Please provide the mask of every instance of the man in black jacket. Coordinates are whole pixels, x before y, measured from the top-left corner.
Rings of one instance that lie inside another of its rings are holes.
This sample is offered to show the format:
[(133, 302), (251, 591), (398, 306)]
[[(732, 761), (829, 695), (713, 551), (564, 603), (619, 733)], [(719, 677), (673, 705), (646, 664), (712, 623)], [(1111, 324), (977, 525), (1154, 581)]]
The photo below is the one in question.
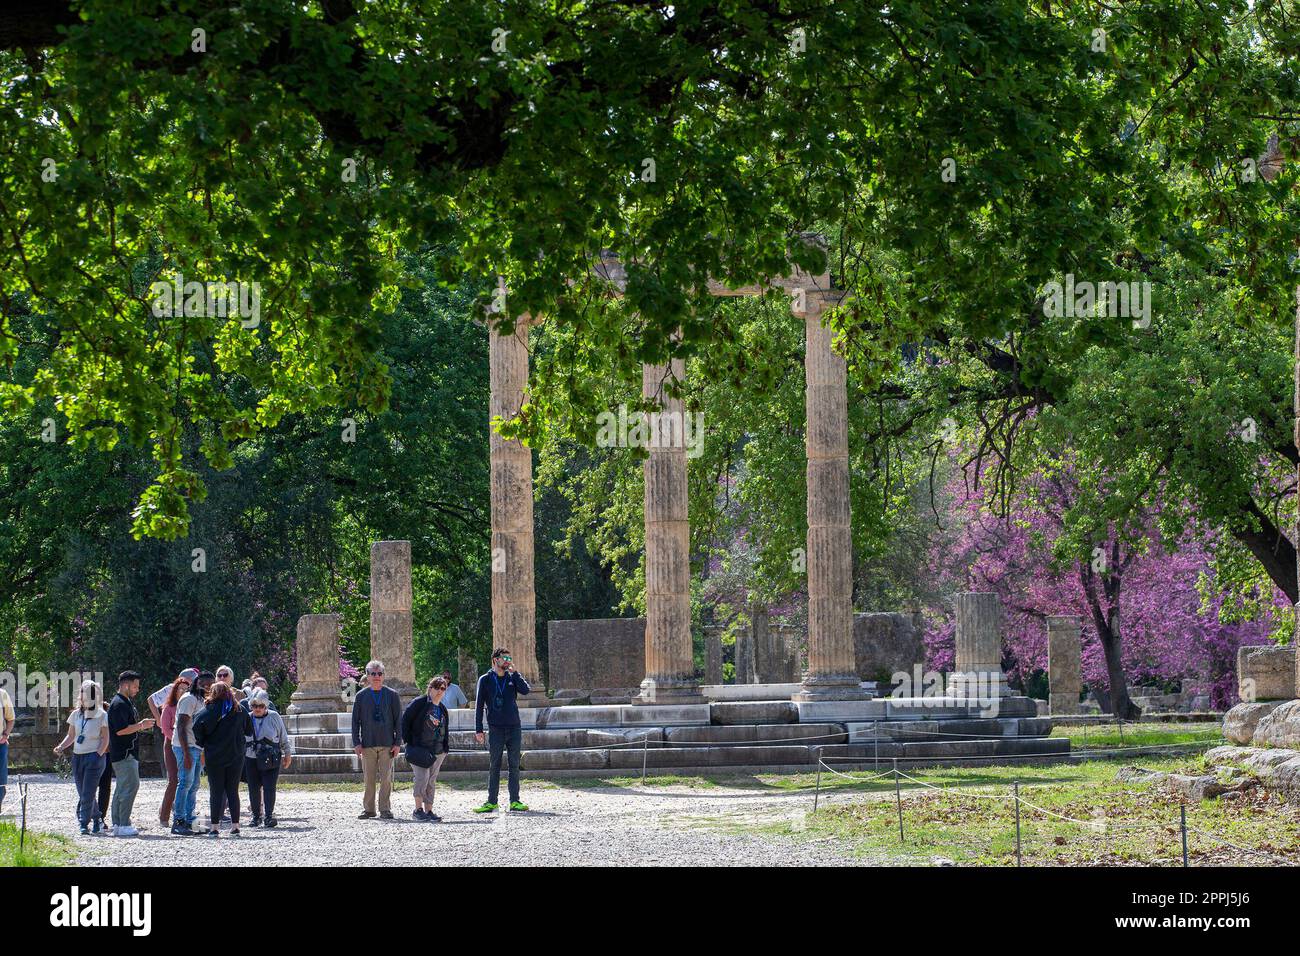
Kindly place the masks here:
[(384, 686), (384, 665), (377, 659), (366, 664), (365, 674), (370, 686), (359, 692), (354, 701), (352, 715), (352, 739), (355, 753), (362, 761), (365, 785), (361, 820), (376, 817), (375, 791), (377, 783), (379, 790), (379, 817), (393, 819), (391, 808), (392, 762), (400, 751), (402, 710), (398, 692)]
[(476, 741), (481, 744), (484, 739), (483, 726), (485, 709), (487, 713), (490, 759), (488, 797), (485, 804), (475, 809), (477, 813), (495, 812), (498, 808), (499, 783), (503, 749), (508, 749), (509, 770), (508, 783), (511, 811), (525, 811), (529, 808), (520, 801), (519, 774), (522, 734), (516, 695), (530, 693), (530, 686), (514, 668), (510, 651), (501, 647), (493, 652), (493, 667), (478, 679), (476, 701)]

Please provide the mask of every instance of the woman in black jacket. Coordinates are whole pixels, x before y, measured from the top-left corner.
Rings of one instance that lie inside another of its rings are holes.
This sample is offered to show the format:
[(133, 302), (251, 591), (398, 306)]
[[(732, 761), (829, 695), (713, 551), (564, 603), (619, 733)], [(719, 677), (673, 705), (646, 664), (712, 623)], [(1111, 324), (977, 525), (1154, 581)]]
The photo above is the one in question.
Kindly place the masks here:
[(449, 712), (441, 702), (447, 687), (447, 681), (439, 675), (428, 682), (426, 694), (413, 700), (403, 713), (401, 730), (403, 739), (406, 743), (406, 757), (414, 773), (415, 819), (438, 823), (442, 818), (432, 811), (438, 771), (449, 749), (450, 723)]
[(240, 802), (238, 788), (244, 763), (246, 739), (252, 732), (251, 716), (238, 703), (230, 686), (219, 680), (212, 685), (206, 698), (205, 707), (196, 714), (193, 723), (194, 739), (203, 751), (204, 763), (209, 780), (211, 826), (206, 834), (213, 837), (219, 836), (219, 825), (224, 809), (230, 809), (232, 823), (231, 836), (240, 835)]

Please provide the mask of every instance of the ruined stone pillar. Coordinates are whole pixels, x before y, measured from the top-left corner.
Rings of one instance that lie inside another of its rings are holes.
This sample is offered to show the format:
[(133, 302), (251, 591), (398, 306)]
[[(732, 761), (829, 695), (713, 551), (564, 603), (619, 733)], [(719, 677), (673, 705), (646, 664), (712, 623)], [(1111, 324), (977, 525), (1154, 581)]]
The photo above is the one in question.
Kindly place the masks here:
[(479, 674), (474, 658), (462, 648), (457, 647), (457, 682), (465, 694), (471, 701), (475, 700)]
[(705, 629), (706, 649), (706, 656), (705, 683), (711, 685), (719, 685), (723, 683), (722, 666), (721, 628), (714, 626)]
[(1049, 713), (1055, 715), (1077, 714), (1081, 712), (1080, 697), (1082, 689), (1081, 656), (1081, 641), (1082, 619), (1077, 616), (1048, 616), (1047, 621), (1049, 696)]
[(668, 395), (668, 384), (685, 382), (685, 362), (679, 358), (669, 365), (643, 366), (643, 397), (658, 405), (661, 411), (648, 413), (649, 447), (644, 467), (645, 574), (646, 580), (646, 675), (634, 704), (704, 703), (695, 674), (691, 626), (687, 462), (682, 400)]
[(754, 654), (752, 630), (746, 629), (736, 634), (735, 643), (735, 684), (752, 684), (757, 682), (754, 663)]
[(857, 678), (852, 627), (851, 549), (847, 425), (847, 373), (845, 359), (832, 349), (832, 332), (822, 324), (820, 297), (810, 291), (804, 296), (796, 296), (795, 313), (805, 316), (807, 538), (808, 630), (808, 667), (795, 701), (858, 699), (869, 696)]
[[(547, 700), (536, 648), (533, 513), (533, 483), (531, 450), (518, 440), (505, 440), (490, 426), (490, 488), (492, 569), (491, 586), (493, 646), (510, 649), (516, 669), (529, 683), (533, 693), (517, 699), (523, 706), (544, 706)], [(529, 371), (528, 332), (530, 317), (521, 314), (511, 335), (497, 334), (495, 323), (490, 334), (490, 419), (508, 421), (516, 416), (525, 402)]]
[(339, 669), (339, 642), (341, 619), (340, 614), (314, 614), (301, 616), (297, 623), (295, 647), (297, 686), (290, 699), (288, 714), (340, 712), (344, 709)]
[(984, 592), (967, 592), (954, 595), (956, 615), (956, 654), (954, 671), (949, 680), (949, 692), (953, 697), (974, 698), (1005, 696), (1009, 693), (1001, 664), (1001, 607), (997, 594)]
[(370, 634), (371, 657), (384, 663), (386, 685), (399, 692), (403, 699), (412, 699), (420, 694), (415, 685), (413, 653), (412, 587), (411, 578), (411, 546), (409, 541), (377, 541), (371, 547)]

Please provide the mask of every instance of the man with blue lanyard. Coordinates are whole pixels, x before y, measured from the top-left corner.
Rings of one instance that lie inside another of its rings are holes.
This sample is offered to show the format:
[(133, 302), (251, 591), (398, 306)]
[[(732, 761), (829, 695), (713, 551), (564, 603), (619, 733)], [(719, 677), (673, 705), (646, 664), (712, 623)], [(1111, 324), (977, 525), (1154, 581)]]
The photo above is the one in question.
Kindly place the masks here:
[(529, 808), (520, 801), (519, 773), (522, 733), (516, 695), (531, 693), (528, 683), (514, 668), (510, 652), (502, 647), (493, 652), (491, 669), (478, 679), (476, 701), (476, 741), (481, 745), (484, 740), (484, 711), (487, 710), (488, 736), (490, 763), (487, 802), (474, 810), (478, 813), (495, 812), (498, 808), (499, 783), (503, 749), (508, 750), (510, 811), (525, 811)]

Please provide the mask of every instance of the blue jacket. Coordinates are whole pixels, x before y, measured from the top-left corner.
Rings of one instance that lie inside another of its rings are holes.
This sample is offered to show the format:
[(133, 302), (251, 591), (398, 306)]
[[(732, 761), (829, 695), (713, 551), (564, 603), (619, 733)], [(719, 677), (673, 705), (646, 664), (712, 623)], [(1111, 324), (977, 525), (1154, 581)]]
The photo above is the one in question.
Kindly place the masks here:
[[(483, 732), (484, 710), (488, 711), (487, 720), (489, 727), (512, 728), (521, 726), (517, 703), (517, 694), (530, 694), (530, 686), (518, 672), (511, 672), (500, 679), (493, 669), (479, 677), (476, 696), (476, 732)], [(496, 706), (500, 698), (500, 707)]]

